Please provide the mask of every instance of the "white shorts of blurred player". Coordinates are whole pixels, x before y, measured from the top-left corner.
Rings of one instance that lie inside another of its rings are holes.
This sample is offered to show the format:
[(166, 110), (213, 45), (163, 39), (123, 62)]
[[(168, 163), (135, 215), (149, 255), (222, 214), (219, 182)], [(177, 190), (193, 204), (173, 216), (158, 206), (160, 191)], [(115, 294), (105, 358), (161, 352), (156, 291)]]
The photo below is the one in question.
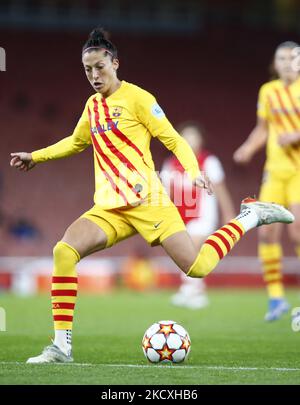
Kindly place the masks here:
[[(184, 273), (181, 273), (181, 284), (178, 292), (171, 297), (171, 303), (177, 306), (184, 307), (195, 310), (205, 308), (209, 303), (206, 291), (206, 285), (204, 279), (187, 277)], [(195, 219), (189, 222), (186, 226), (187, 230), (191, 237), (196, 243), (200, 250), (200, 246), (217, 228), (217, 221), (211, 215), (210, 218), (201, 219)]]

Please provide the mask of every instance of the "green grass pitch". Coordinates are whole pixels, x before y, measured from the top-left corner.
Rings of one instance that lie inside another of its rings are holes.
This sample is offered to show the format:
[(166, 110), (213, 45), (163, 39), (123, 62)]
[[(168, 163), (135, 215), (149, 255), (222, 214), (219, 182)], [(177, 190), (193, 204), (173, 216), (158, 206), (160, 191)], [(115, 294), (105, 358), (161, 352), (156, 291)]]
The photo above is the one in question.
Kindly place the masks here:
[[(78, 296), (73, 336), (73, 353), (76, 364), (58, 365), (25, 365), (27, 357), (39, 354), (45, 345), (49, 344), (53, 336), (50, 306), (50, 302), (47, 296), (24, 298), (4, 294), (0, 295), (0, 306), (6, 310), (7, 322), (7, 332), (0, 332), (0, 384), (99, 384), (104, 385), (125, 384), (175, 384), (300, 384), (300, 365), (299, 346), (300, 332), (292, 332), (290, 314), (279, 321), (267, 324), (262, 320), (266, 307), (266, 296), (263, 290), (209, 290), (211, 305), (202, 311), (194, 311), (173, 307), (169, 302), (171, 292), (139, 293), (121, 290), (108, 295), (94, 296)], [(141, 340), (145, 330), (154, 322), (163, 319), (172, 319), (183, 325), (189, 332), (192, 342), (190, 357), (185, 363), (177, 365), (151, 365), (144, 357), (141, 347)], [(298, 290), (290, 290), (287, 295), (292, 306), (300, 306), (300, 298)]]

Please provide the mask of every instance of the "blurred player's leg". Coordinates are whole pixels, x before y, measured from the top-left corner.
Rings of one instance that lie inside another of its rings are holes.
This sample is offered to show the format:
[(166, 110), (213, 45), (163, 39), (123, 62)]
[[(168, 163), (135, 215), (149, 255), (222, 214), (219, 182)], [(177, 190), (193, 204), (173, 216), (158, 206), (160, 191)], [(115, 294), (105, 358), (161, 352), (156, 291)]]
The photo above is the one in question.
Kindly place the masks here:
[[(294, 243), (297, 256), (300, 260), (300, 204), (294, 204), (289, 207), (289, 209), (293, 214), (295, 216), (295, 220), (288, 229), (289, 236), (292, 242)], [(300, 191), (299, 189), (299, 193), (300, 195)]]
[(105, 248), (107, 241), (106, 233), (98, 226), (86, 218), (78, 218), (67, 230), (62, 240), (57, 243), (53, 251), (54, 261), (54, 266), (52, 282), (52, 307), (55, 335), (53, 345), (46, 347), (41, 355), (28, 359), (28, 363), (67, 362), (72, 361), (72, 335), (73, 315), (76, 301), (77, 291), (77, 278), (76, 265), (80, 259), (89, 254), (98, 250)]
[(188, 276), (193, 277), (204, 277), (212, 271), (223, 257), (229, 253), (234, 246), (247, 231), (258, 226), (277, 222), (290, 223), (294, 221), (294, 216), (286, 209), (276, 204), (258, 202), (248, 198), (242, 202), (240, 215), (211, 235), (205, 242), (196, 257), (192, 255), (191, 248), (187, 242), (188, 238), (187, 232), (179, 232), (171, 236), (162, 242), (163, 247), (169, 255)]
[[(258, 251), (262, 266), (269, 299), (268, 306), (268, 310), (265, 316), (265, 321), (273, 321), (278, 319), (289, 310), (289, 305), (285, 298), (282, 273), (282, 251), (280, 243), (281, 233), (281, 226), (277, 224), (270, 227), (262, 227), (259, 231), (259, 246)], [(291, 241), (295, 244), (297, 256), (300, 258), (300, 221), (300, 174), (298, 173), (283, 180), (273, 175), (268, 175), (262, 185), (260, 192), (260, 199), (263, 201), (275, 201), (280, 204), (288, 206), (295, 218), (292, 224), (288, 227), (288, 231)]]
[(283, 283), (282, 270), (282, 250), (281, 246), (278, 242), (280, 239), (282, 227), (278, 224), (274, 224), (268, 227), (262, 227), (259, 231), (259, 238), (258, 253), (261, 263), (268, 296), (269, 299), (268, 310), (265, 316), (265, 321), (272, 321), (280, 318), (284, 313), (288, 311), (289, 307), (285, 299), (285, 295)]
[(266, 286), (269, 298), (276, 298), (276, 299), (284, 297), (284, 289), (282, 281), (282, 249), (280, 244), (278, 243), (269, 244), (265, 243), (259, 243), (258, 250), (259, 257), (261, 261), (264, 275), (264, 279)]
[[(300, 205), (299, 203), (295, 203), (290, 205), (290, 210), (293, 214), (295, 216), (295, 220), (288, 229), (289, 236), (295, 247), (295, 251), (298, 258), (300, 261)], [(300, 197), (300, 187), (297, 187), (298, 193), (299, 199)]]
[[(289, 306), (285, 299), (285, 295), (282, 272), (282, 250), (280, 241), (282, 232), (282, 224), (274, 224), (267, 227), (260, 227), (258, 234), (259, 239), (258, 250), (258, 255), (261, 263), (263, 274), (263, 278), (266, 287), (268, 298), (268, 308), (264, 318), (267, 321), (273, 321), (280, 318), (288, 310)], [(259, 197), (260, 201), (272, 201), (286, 206), (287, 202), (286, 197), (286, 191), (285, 187), (286, 183), (276, 176), (268, 172), (264, 172), (263, 181), (261, 187)]]

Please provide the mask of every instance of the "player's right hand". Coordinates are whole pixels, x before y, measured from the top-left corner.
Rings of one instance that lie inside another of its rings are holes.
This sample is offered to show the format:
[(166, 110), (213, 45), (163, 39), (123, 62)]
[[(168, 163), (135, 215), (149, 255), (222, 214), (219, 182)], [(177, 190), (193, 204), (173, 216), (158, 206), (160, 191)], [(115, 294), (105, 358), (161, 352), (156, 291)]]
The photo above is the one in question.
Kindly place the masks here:
[(213, 195), (213, 188), (212, 183), (209, 178), (206, 174), (205, 172), (200, 172), (197, 178), (195, 180), (194, 178), (193, 184), (198, 187), (201, 188), (205, 189), (208, 195)]
[(234, 162), (238, 164), (245, 164), (249, 163), (252, 157), (252, 155), (246, 145), (242, 145), (234, 152), (233, 157)]
[(23, 152), (19, 152), (15, 153), (10, 154), (12, 158), (10, 162), (10, 166), (15, 168), (21, 171), (25, 171), (25, 172), (33, 168), (36, 164), (32, 159), (32, 157), (31, 153)]

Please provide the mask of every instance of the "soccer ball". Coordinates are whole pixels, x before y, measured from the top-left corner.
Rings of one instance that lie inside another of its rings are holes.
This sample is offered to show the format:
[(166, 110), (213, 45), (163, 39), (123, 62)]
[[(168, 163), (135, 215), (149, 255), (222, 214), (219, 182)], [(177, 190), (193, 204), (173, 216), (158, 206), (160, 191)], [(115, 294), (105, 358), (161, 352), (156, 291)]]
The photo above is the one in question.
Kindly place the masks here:
[(184, 361), (189, 355), (191, 345), (191, 341), (188, 332), (180, 325), (174, 321), (170, 320), (160, 321), (155, 323), (148, 328), (145, 333), (142, 340), (142, 347), (144, 354), (149, 361), (153, 363), (166, 363), (170, 362), (177, 363)]

